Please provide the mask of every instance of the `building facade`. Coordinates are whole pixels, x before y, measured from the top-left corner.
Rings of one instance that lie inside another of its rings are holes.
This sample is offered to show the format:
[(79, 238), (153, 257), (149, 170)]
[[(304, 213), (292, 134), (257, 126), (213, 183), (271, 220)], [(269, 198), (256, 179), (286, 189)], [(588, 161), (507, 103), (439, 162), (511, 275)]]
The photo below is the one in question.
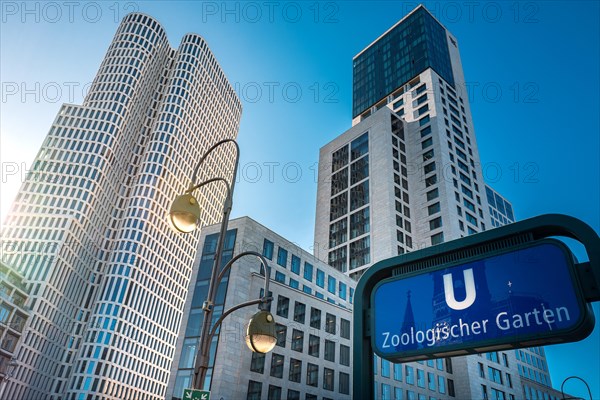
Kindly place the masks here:
[[(223, 255), (223, 264), (242, 251), (255, 251), (264, 255), (269, 263), (272, 295), (271, 311), (276, 319), (278, 340), (274, 349), (266, 355), (251, 352), (245, 343), (244, 328), (257, 308), (247, 307), (234, 312), (225, 319), (212, 345), (209, 371), (211, 398), (238, 399), (310, 399), (351, 399), (352, 369), (350, 353), (352, 340), (352, 307), (355, 282), (346, 275), (334, 270), (311, 254), (248, 217), (230, 220)], [(201, 304), (206, 298), (219, 229), (219, 225), (202, 229), (200, 251), (194, 265), (194, 271), (187, 300), (166, 399), (181, 399), (184, 389), (192, 385), (194, 359), (197, 351), (202, 318)], [(243, 257), (234, 264), (218, 290), (213, 321), (231, 306), (262, 296), (264, 277), (260, 262), (255, 257)]]
[(24, 281), (24, 277), (14, 269), (0, 262), (0, 398), (4, 398), (3, 393), (7, 384), (12, 378), (15, 368), (18, 364), (18, 360), (15, 354), (15, 350), (24, 332), (25, 323), (29, 316), (29, 311), (25, 305), (28, 299), (28, 293)]
[[(315, 255), (335, 269), (357, 280), (373, 263), (401, 254), (480, 232), (515, 221), (512, 205), (484, 182), (457, 39), (421, 4), (353, 58), (353, 126), (320, 149), (314, 250)], [(479, 355), (393, 365), (375, 355), (376, 380), (374, 399), (434, 400), (448, 398), (510, 400), (523, 398), (524, 394), (515, 351), (499, 351)]]
[[(171, 201), (187, 187), (196, 161), (210, 145), (222, 139), (237, 137), (242, 105), (204, 40), (197, 34), (186, 34), (177, 49), (170, 48), (165, 31), (157, 21), (146, 15), (134, 13), (126, 16), (121, 23), (82, 105), (65, 104), (61, 107), (2, 228), (2, 260), (16, 268), (25, 278), (30, 294), (26, 304), (32, 311), (25, 328), (27, 333), (14, 351), (19, 363), (5, 393), (10, 399), (123, 399), (127, 398), (164, 399), (199, 234), (181, 236), (172, 232), (165, 218)], [(226, 188), (211, 184), (199, 197), (203, 209), (202, 224), (211, 224), (219, 219)], [(231, 177), (235, 149), (227, 147), (219, 155), (220, 162), (211, 164), (210, 176)]]

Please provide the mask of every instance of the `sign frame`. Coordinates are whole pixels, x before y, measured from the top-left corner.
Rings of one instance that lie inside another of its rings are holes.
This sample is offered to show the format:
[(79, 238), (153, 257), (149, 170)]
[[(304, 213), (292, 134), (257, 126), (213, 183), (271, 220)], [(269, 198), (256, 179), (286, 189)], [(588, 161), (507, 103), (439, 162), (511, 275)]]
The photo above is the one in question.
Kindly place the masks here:
[[(371, 301), (372, 309), (370, 321), (371, 345), (375, 354), (382, 358), (395, 362), (401, 363), (427, 359), (480, 353), (489, 350), (504, 348), (517, 348), (537, 346), (539, 341), (545, 344), (563, 343), (581, 340), (586, 337), (592, 332), (594, 325), (594, 316), (590, 305), (585, 301), (570, 249), (562, 242), (555, 239), (543, 239), (524, 243), (513, 248), (508, 248), (492, 252), (482, 256), (474, 256), (435, 266), (384, 279), (375, 284), (371, 293)], [(548, 243), (559, 249), (564, 257), (572, 288), (580, 314), (578, 319), (570, 328), (544, 333), (530, 333), (521, 335), (516, 339), (502, 338), (498, 339), (492, 338), (479, 341), (475, 344), (469, 346), (463, 343), (445, 346), (443, 351), (437, 348), (410, 350), (393, 354), (381, 353), (375, 344), (375, 296), (378, 289), (383, 285), (432, 272), (444, 270), (503, 255), (507, 255), (521, 250), (534, 248)]]
[(561, 214), (546, 214), (472, 235), (377, 262), (365, 271), (358, 283), (355, 293), (353, 313), (354, 320), (353, 333), (353, 398), (369, 399), (373, 397), (374, 383), (374, 359), (371, 344), (371, 328), (369, 323), (371, 316), (371, 293), (374, 287), (379, 281), (393, 276), (393, 271), (399, 268), (411, 268), (417, 265), (431, 264), (444, 257), (466, 258), (468, 253), (482, 249), (490, 251), (501, 246), (513, 248), (524, 242), (528, 242), (556, 236), (568, 237), (577, 240), (585, 247), (589, 260), (575, 265), (575, 271), (586, 302), (600, 301), (600, 239), (595, 231), (588, 225), (579, 219)]

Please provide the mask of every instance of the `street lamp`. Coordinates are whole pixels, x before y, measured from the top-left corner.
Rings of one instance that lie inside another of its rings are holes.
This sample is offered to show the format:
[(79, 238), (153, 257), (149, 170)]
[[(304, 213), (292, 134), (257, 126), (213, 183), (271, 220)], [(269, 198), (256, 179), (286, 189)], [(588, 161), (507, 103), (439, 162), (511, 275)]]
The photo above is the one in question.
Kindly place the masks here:
[[(246, 343), (253, 352), (264, 353), (271, 351), (275, 346), (277, 339), (273, 315), (267, 310), (272, 299), (269, 295), (269, 267), (265, 258), (259, 253), (251, 251), (242, 252), (234, 257), (217, 273), (221, 264), (222, 252), (230, 214), (232, 207), (233, 192), (239, 161), (239, 147), (236, 141), (232, 139), (224, 139), (211, 146), (201, 158), (195, 168), (190, 185), (184, 194), (177, 196), (171, 205), (168, 217), (169, 223), (178, 233), (191, 233), (200, 225), (200, 207), (197, 200), (193, 195), (193, 191), (213, 182), (219, 181), (225, 184), (227, 190), (227, 194), (223, 207), (223, 214), (212, 271), (209, 284), (207, 298), (201, 307), (204, 312), (198, 352), (195, 359), (193, 388), (202, 390), (209, 364), (210, 345), (218, 328), (226, 316), (239, 309), (258, 304), (259, 310), (249, 321), (246, 331)], [(244, 256), (256, 256), (260, 261), (265, 272), (264, 293), (261, 298), (241, 303), (223, 312), (210, 330), (210, 328), (217, 289), (222, 279), (235, 261)], [(197, 178), (200, 167), (211, 152), (219, 146), (228, 143), (234, 143), (236, 150), (236, 155), (233, 175), (231, 183), (222, 177), (213, 178), (197, 183)]]
[(570, 376), (563, 380), (563, 381), (561, 385), (561, 400), (580, 400), (583, 398), (579, 397), (565, 397), (564, 388), (565, 384), (568, 380), (575, 379), (579, 380), (579, 381), (583, 382), (586, 387), (591, 400), (592, 400), (592, 394), (589, 386), (585, 380), (577, 376)]

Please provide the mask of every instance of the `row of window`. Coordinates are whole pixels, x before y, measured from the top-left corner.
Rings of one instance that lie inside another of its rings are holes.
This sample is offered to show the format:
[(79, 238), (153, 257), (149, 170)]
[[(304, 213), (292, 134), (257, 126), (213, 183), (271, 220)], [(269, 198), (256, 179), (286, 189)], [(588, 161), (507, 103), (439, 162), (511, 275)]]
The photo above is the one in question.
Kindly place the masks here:
[[(289, 308), (290, 300), (286, 296), (278, 295), (276, 314), (281, 317), (288, 319), (289, 317)], [(304, 325), (306, 321), (306, 304), (295, 300), (294, 307), (293, 321)], [(311, 306), (309, 324), (311, 328), (321, 329), (322, 315), (321, 310)], [(324, 329), (326, 333), (337, 334), (337, 316), (326, 312)], [(351, 325), (349, 320), (340, 317), (339, 333), (342, 338), (350, 339), (350, 331)]]
[[(329, 245), (328, 264), (339, 271), (345, 272), (370, 263), (370, 236), (364, 236), (370, 232), (370, 212), (369, 207), (364, 207), (370, 202), (369, 189), (369, 157), (368, 153), (369, 141), (369, 133), (365, 132), (350, 143), (332, 153), (332, 165), (330, 213)], [(347, 241), (358, 238), (346, 245)]]
[[(319, 379), (319, 365), (308, 362), (306, 362), (306, 369), (303, 376), (303, 361), (289, 356), (288, 373), (286, 377), (284, 373), (285, 356), (274, 352), (271, 355), (270, 376), (276, 378), (287, 378), (290, 382), (304, 383), (308, 386), (318, 387)], [(323, 366), (322, 385), (324, 389), (334, 391), (335, 370)], [(251, 363), (250, 370), (256, 373), (263, 374), (265, 369), (265, 354), (253, 353)], [(349, 394), (349, 374), (344, 372), (339, 372), (339, 386), (338, 391), (343, 394)], [(302, 376), (305, 377), (303, 382)]]
[[(346, 307), (344, 302), (347, 301), (351, 304), (353, 303), (354, 288), (348, 287), (347, 283), (337, 280), (334, 276), (326, 275), (324, 271), (315, 267), (310, 263), (305, 260), (303, 270), (301, 271), (302, 261), (297, 255), (291, 254), (290, 271), (308, 282), (314, 282), (319, 287), (327, 290), (328, 293), (344, 301), (337, 303), (343, 307)], [(303, 284), (301, 290), (300, 281), (290, 276), (288, 280), (289, 287), (300, 290), (308, 294), (314, 294), (311, 285)], [(288, 268), (288, 251), (280, 246), (278, 248), (276, 262), (282, 268)], [(263, 250), (262, 254), (269, 260), (273, 260), (275, 246), (273, 242), (265, 238), (263, 242)], [(282, 271), (275, 270), (274, 280), (284, 284), (286, 283), (286, 276)], [(314, 290), (315, 297), (325, 299), (323, 293)], [(336, 301), (328, 294), (327, 300), (335, 305)], [(264, 272), (261, 265), (261, 273), (265, 273)]]

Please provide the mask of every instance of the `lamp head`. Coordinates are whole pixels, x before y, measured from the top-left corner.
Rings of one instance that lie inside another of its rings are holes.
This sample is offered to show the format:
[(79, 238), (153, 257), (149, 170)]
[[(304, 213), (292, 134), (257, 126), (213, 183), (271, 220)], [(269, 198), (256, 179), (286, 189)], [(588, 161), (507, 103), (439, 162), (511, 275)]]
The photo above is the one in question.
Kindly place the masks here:
[(169, 222), (172, 227), (179, 232), (186, 233), (192, 232), (198, 227), (200, 218), (200, 208), (197, 200), (190, 192), (176, 197), (171, 206), (168, 217)]
[(247, 328), (246, 337), (246, 342), (248, 346), (253, 352), (262, 353), (267, 353), (273, 349), (277, 343), (277, 339), (274, 319), (272, 314), (267, 311), (258, 311), (250, 320)]

